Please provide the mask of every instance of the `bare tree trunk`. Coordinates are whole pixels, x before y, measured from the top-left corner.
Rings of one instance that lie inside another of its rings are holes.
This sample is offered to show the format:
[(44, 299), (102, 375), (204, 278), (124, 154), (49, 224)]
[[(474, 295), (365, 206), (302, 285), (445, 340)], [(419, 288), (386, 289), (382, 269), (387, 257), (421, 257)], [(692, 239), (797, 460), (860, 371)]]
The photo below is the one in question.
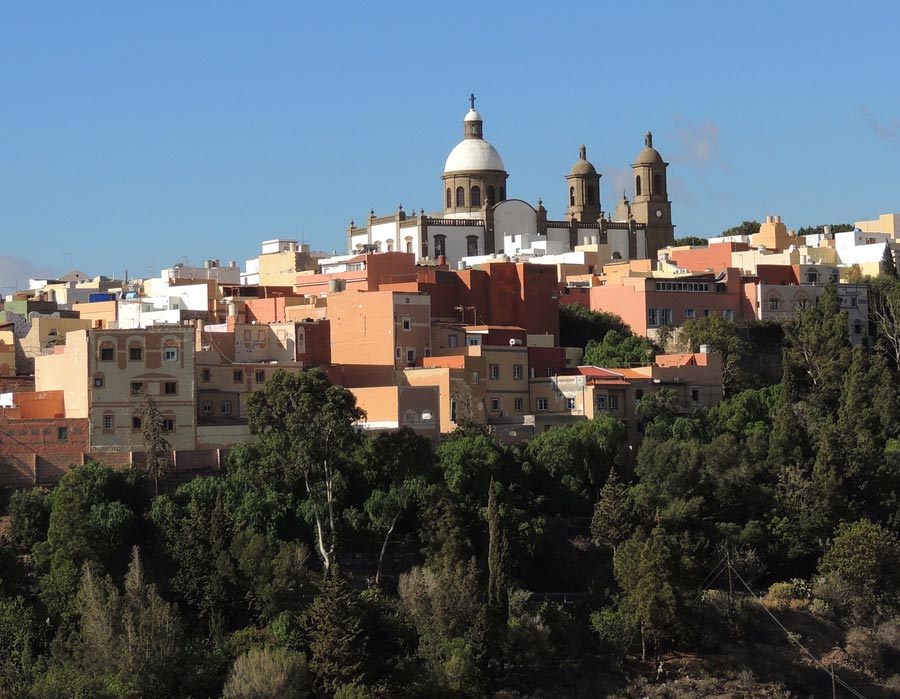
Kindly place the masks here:
[(322, 519), (319, 509), (314, 500), (308, 478), (305, 481), (307, 492), (313, 505), (312, 508), (316, 526), (317, 547), (322, 558), (325, 575), (327, 575), (330, 569), (331, 563), (331, 557), (329, 552), (325, 545), (325, 538)]
[(646, 642), (645, 631), (643, 621), (640, 625), (641, 645), (641, 660), (644, 661), (646, 660)]
[(379, 558), (375, 579), (375, 584), (379, 586), (383, 564), (383, 562), (389, 539), (395, 527), (395, 525), (399, 518), (400, 514), (399, 512), (393, 519), (384, 539)]

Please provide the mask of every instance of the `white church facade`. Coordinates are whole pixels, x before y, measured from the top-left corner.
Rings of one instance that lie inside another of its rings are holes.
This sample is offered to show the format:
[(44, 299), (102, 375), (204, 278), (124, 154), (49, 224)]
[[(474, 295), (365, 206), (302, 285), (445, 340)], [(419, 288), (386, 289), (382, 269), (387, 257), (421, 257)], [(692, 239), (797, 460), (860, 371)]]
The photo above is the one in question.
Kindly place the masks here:
[(414, 253), (419, 262), (445, 262), (455, 267), (464, 261), (477, 262), (497, 255), (512, 256), (560, 255), (574, 250), (576, 246), (602, 246), (610, 260), (655, 259), (658, 249), (674, 243), (674, 230), (666, 185), (666, 164), (652, 145), (652, 134), (646, 134), (645, 146), (632, 166), (634, 177), (634, 194), (630, 201), (623, 195), (612, 213), (602, 211), (600, 197), (600, 175), (587, 159), (585, 146), (581, 146), (578, 160), (566, 177), (568, 201), (565, 220), (548, 220), (546, 210), (539, 199), (536, 207), (523, 200), (507, 197), (507, 173), (500, 153), (483, 137), (483, 119), (475, 109), (473, 96), (463, 121), (464, 137), (447, 156), (442, 177), (444, 210), (441, 214), (409, 213), (400, 208), (392, 215), (377, 217), (371, 212), (364, 225), (358, 227), (352, 222), (347, 232), (348, 253), (397, 251)]

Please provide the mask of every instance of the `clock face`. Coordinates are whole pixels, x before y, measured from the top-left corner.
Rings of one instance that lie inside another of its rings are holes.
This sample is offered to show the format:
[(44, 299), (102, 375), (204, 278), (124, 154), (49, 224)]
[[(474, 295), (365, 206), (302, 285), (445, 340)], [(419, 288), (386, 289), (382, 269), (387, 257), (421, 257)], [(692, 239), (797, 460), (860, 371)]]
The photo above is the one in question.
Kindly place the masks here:
[(663, 215), (661, 210), (656, 210), (655, 214), (657, 218), (661, 218), (662, 216)]

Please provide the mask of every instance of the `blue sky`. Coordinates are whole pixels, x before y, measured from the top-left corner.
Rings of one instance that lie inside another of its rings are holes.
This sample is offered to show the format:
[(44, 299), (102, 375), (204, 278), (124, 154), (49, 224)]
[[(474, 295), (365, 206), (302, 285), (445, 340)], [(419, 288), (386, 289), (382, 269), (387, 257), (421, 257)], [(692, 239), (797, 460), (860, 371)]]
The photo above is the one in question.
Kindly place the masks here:
[(462, 120), (471, 91), (485, 120), (485, 137), (499, 149), (509, 173), (508, 194), (535, 203), (540, 196), (552, 217), (563, 217), (566, 175), (582, 142), (601, 173), (602, 206), (612, 210), (648, 128), (667, 162), (676, 234), (709, 236), (747, 219), (780, 213), (789, 227), (856, 220), (900, 210), (900, 49), (896, 40), (900, 9), (893, 3), (722, 2), (562, 3), (86, 2), (2, 3), (0, 9), (0, 290), (33, 274), (59, 274), (75, 266), (89, 273), (142, 276), (185, 259), (194, 265), (209, 257), (242, 260), (258, 254), (260, 241), (276, 237), (304, 238), (316, 249), (344, 251), (348, 221), (404, 208), (440, 209), (443, 159), (462, 136)]

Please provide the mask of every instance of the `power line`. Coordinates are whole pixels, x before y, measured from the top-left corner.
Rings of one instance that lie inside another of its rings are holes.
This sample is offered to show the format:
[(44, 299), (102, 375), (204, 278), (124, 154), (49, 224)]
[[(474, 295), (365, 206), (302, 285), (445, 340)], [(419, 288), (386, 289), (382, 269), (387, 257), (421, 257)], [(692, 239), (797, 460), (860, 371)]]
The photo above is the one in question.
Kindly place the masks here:
[(833, 667), (829, 669), (818, 659), (814, 655), (798, 638), (796, 634), (792, 634), (764, 604), (759, 596), (754, 592), (743, 578), (729, 561), (728, 566), (731, 571), (744, 586), (751, 595), (759, 604), (766, 613), (779, 627), (785, 634), (789, 641), (794, 643), (801, 648), (804, 652), (820, 669), (829, 674), (833, 681), (839, 684), (844, 688), (860, 699), (866, 699), (866, 697), (848, 684), (834, 672)]

